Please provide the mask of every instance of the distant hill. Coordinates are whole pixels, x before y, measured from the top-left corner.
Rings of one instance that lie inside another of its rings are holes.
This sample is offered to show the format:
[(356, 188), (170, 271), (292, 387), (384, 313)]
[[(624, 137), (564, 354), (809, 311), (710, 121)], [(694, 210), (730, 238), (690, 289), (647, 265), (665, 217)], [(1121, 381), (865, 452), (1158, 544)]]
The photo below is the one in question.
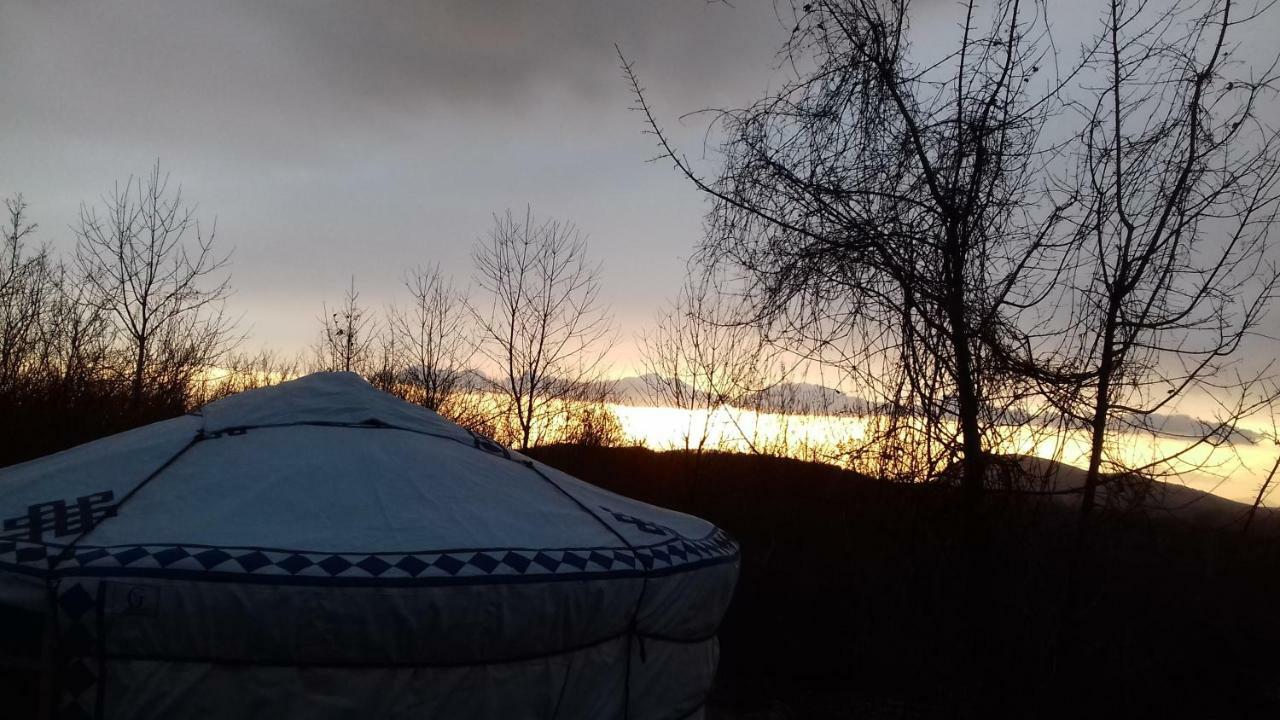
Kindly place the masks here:
[(463, 388), (471, 391), (484, 390), (489, 389), (492, 385), (492, 381), (483, 373), (478, 370), (473, 369), (469, 369), (462, 372), (459, 377), (459, 385)]
[[(746, 394), (738, 404), (743, 407), (758, 408), (766, 412), (805, 414), (833, 414), (866, 413), (871, 405), (860, 398), (851, 397), (836, 389), (810, 383), (781, 383), (762, 391)], [(658, 377), (655, 373), (618, 379), (614, 385), (614, 400), (623, 405), (647, 406), (655, 404), (655, 398), (650, 386)], [(680, 381), (676, 381), (686, 393), (691, 391), (688, 385)]]
[[(645, 375), (623, 378), (615, 382), (613, 388), (613, 395), (614, 401), (624, 405), (641, 406), (650, 406), (656, 404), (648, 383), (657, 379), (659, 376), (655, 374), (645, 374)], [(676, 380), (686, 391), (690, 388), (684, 383)]]
[[(1225, 528), (1242, 525), (1251, 506), (1172, 481), (1151, 480), (1131, 475), (1105, 475), (1098, 489), (1097, 502), (1100, 508), (1177, 520), (1204, 527)], [(998, 466), (991, 471), (992, 485), (1034, 493), (1042, 493), (1059, 503), (1073, 506), (1079, 503), (1087, 475), (1084, 469), (1045, 458), (1022, 455), (1001, 455)], [(1280, 529), (1280, 509), (1260, 507), (1253, 522), (1256, 527), (1270, 531)]]
[[(1046, 718), (1050, 720), (1144, 717), (1279, 718), (1280, 624), (1275, 623), (1275, 599), (1280, 596), (1275, 543), (1256, 526), (1250, 534), (1117, 512), (1100, 512), (1087, 535), (1080, 536), (1073, 495), (1044, 500), (993, 493), (976, 516), (961, 511), (962, 499), (954, 488), (932, 483), (882, 483), (831, 465), (757, 455), (561, 445), (534, 448), (529, 455), (601, 487), (650, 503), (702, 516), (728, 531), (741, 545), (741, 573), (729, 614), (719, 632), (721, 659), (707, 715), (718, 720), (889, 718)], [(1233, 516), (1244, 507), (1176, 486), (1161, 489), (1165, 506), (1184, 496), (1198, 506)], [(1082, 472), (1064, 466), (1044, 465), (1061, 489), (1078, 487)]]
[[(1141, 426), (1157, 434), (1177, 438), (1201, 438), (1215, 429), (1215, 424), (1186, 414), (1158, 415), (1152, 415), (1148, 421)], [(1241, 440), (1253, 443), (1268, 439), (1267, 435), (1242, 428), (1236, 428), (1231, 432), (1230, 442), (1237, 442)]]
[(837, 389), (810, 383), (781, 383), (763, 391), (744, 397), (743, 405), (758, 406), (763, 410), (770, 412), (823, 415), (832, 414), (867, 413), (872, 405), (861, 398), (850, 396)]

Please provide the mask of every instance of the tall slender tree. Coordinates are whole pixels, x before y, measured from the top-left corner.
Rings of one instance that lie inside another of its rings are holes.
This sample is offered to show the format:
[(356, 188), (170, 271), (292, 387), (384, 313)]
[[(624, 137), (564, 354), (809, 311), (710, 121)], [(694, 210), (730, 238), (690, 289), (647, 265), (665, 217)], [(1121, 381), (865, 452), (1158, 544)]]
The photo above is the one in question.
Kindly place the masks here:
[(473, 251), (478, 288), (488, 296), (470, 305), (479, 337), (479, 353), (490, 361), (497, 374), (490, 388), (504, 399), (515, 426), (511, 440), (524, 449), (540, 441), (540, 431), (555, 415), (564, 413), (566, 404), (596, 400), (603, 380), (604, 360), (612, 330), (612, 318), (600, 296), (600, 268), (587, 260), (586, 238), (573, 224), (554, 220), (537, 221), (529, 208), (520, 218), (510, 212), (494, 218), (495, 226)]
[(373, 349), (378, 337), (375, 319), (362, 303), (353, 276), (340, 306), (331, 309), (326, 303), (323, 307), (321, 319), (323, 327), (316, 351), (319, 362), (325, 370), (371, 374), (371, 364)]
[(737, 322), (727, 299), (716, 293), (714, 286), (692, 278), (683, 285), (677, 299), (659, 312), (654, 328), (641, 338), (642, 359), (646, 372), (644, 380), (651, 399), (657, 404), (678, 408), (687, 412), (687, 425), (682, 434), (685, 449), (701, 453), (710, 439), (715, 411), (761, 390), (763, 370), (769, 355), (751, 325)]
[(119, 349), (125, 360), (121, 375), (128, 379), (130, 404), (135, 410), (162, 382), (176, 392), (184, 391), (197, 373), (213, 365), (234, 343), (234, 323), (225, 313), (225, 300), (230, 292), (229, 276), (224, 273), (229, 257), (215, 253), (216, 221), (206, 234), (196, 216), (196, 206), (186, 203), (181, 187), (170, 187), (170, 178), (157, 161), (147, 177), (130, 177), (104, 197), (101, 209), (82, 204), (76, 235), (75, 257), (83, 280), (91, 290), (91, 300), (109, 316), (120, 341)]
[(406, 308), (393, 307), (389, 310), (388, 331), (395, 338), (399, 354), (399, 364), (405, 372), (411, 400), (436, 411), (445, 409), (451, 399), (460, 391), (475, 349), (464, 294), (455, 289), (450, 281), (442, 275), (438, 266), (426, 268), (416, 268), (405, 277), (404, 284), (409, 293), (409, 302)]

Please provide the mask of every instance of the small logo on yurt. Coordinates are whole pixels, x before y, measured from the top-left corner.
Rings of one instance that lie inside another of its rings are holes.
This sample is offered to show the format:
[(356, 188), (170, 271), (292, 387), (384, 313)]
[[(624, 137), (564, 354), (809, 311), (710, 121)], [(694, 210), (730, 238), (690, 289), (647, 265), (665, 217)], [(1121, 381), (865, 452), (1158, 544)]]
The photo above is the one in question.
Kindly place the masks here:
[(123, 614), (148, 617), (156, 617), (158, 606), (158, 590), (155, 586), (139, 585), (120, 585), (119, 590), (118, 601), (122, 607)]

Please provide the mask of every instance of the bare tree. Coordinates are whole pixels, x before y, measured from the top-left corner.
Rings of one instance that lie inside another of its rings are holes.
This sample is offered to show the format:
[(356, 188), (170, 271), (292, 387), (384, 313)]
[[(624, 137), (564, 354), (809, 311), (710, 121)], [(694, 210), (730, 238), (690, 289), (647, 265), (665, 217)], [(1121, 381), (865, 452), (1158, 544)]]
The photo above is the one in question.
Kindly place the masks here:
[(479, 337), (479, 352), (490, 361), (499, 374), (491, 388), (504, 399), (515, 425), (512, 439), (522, 449), (541, 440), (537, 430), (568, 403), (587, 401), (600, 382), (612, 319), (599, 297), (599, 266), (587, 264), (585, 238), (574, 225), (553, 220), (537, 222), (529, 209), (520, 220), (510, 212), (495, 218), (495, 226), (473, 252), (478, 285), (489, 296), (487, 308), (482, 302), (470, 305)]
[(820, 0), (791, 6), (795, 28), (781, 54), (793, 74), (776, 93), (745, 109), (719, 113), (724, 166), (715, 180), (704, 180), (673, 146), (656, 121), (632, 67), (622, 59), (640, 110), (664, 157), (714, 201), (699, 259), (708, 270), (734, 279), (755, 324), (774, 342), (813, 360), (836, 365), (892, 414), (910, 419), (919, 432), (885, 437), (909, 440), (899, 451), (935, 455), (931, 475), (958, 460), (967, 497), (975, 500), (985, 483), (987, 454), (1008, 422), (1009, 409), (1027, 391), (991, 348), (1024, 341), (1018, 317), (1053, 284), (1066, 252), (1048, 239), (1060, 208), (1046, 203), (1039, 178), (1054, 154), (1039, 145), (1041, 128), (1056, 107), (1057, 80), (1033, 97), (1031, 80), (1039, 73), (1046, 25), (1037, 3), (1000, 0), (981, 13), (976, 2), (965, 3), (962, 36), (954, 49), (936, 61), (919, 65), (910, 61), (906, 0)]
[(55, 269), (46, 247), (39, 247), (33, 251), (27, 248), (25, 241), (38, 227), (26, 220), (27, 204), (21, 195), (6, 199), (7, 224), (4, 228), (3, 244), (0, 248), (0, 393), (12, 393), (23, 377), (31, 371), (30, 364), (39, 357), (43, 325), (56, 288), (53, 281)]
[(713, 415), (718, 410), (762, 389), (762, 367), (766, 364), (767, 354), (753, 327), (736, 319), (730, 306), (711, 284), (691, 278), (683, 285), (676, 301), (659, 312), (654, 329), (641, 338), (642, 361), (646, 372), (643, 378), (651, 398), (656, 404), (678, 408), (687, 413), (689, 423), (683, 435), (685, 449), (701, 453), (709, 440)]
[(406, 277), (404, 283), (409, 292), (410, 300), (407, 308), (392, 307), (388, 313), (388, 333), (395, 341), (408, 389), (408, 399), (433, 410), (447, 411), (450, 400), (461, 390), (462, 380), (469, 367), (474, 350), (465, 297), (443, 276), (438, 267), (413, 269)]
[(38, 256), (48, 254), (41, 251), (35, 258), (24, 253), (24, 240), (37, 229), (38, 225), (27, 220), (28, 204), (21, 193), (4, 201), (7, 215), (7, 224), (4, 228), (3, 262), (0, 262), (0, 293), (8, 293), (22, 276), (23, 269), (31, 263), (38, 261)]
[(5, 201), (8, 217), (0, 247), (0, 433), (10, 440), (0, 452), (0, 465), (23, 460), (99, 436), (110, 429), (122, 429), (113, 424), (111, 405), (120, 406), (112, 384), (103, 382), (113, 336), (103, 311), (87, 300), (88, 291), (44, 245), (32, 246), (28, 243), (37, 226), (26, 220), (27, 203), (20, 196)]
[(591, 447), (615, 447), (624, 443), (625, 431), (618, 416), (608, 404), (613, 395), (614, 385), (611, 381), (588, 383), (574, 399), (561, 403), (560, 423), (554, 439), (558, 442)]
[(1228, 0), (1214, 0), (1156, 8), (1120, 0), (1111, 0), (1093, 67), (1105, 81), (1082, 109), (1087, 125), (1076, 141), (1080, 159), (1079, 193), (1085, 200), (1072, 224), (1090, 272), (1080, 291), (1076, 356), (1089, 375), (1081, 385), (1090, 442), (1089, 467), (1081, 505), (1082, 516), (1091, 513), (1104, 464), (1118, 472), (1131, 470), (1107, 452), (1107, 435), (1119, 429), (1151, 430), (1153, 420), (1195, 391), (1209, 389), (1218, 414), (1190, 444), (1229, 442), (1238, 422), (1273, 399), (1262, 387), (1270, 363), (1230, 376), (1239, 348), (1256, 332), (1280, 278), (1265, 252), (1269, 231), (1276, 218), (1280, 168), (1280, 135), (1265, 123), (1259, 106), (1275, 88), (1276, 65), (1243, 73), (1229, 61), (1232, 33), (1258, 15)]
[(170, 191), (170, 179), (157, 162), (146, 178), (131, 177), (104, 197), (102, 210), (81, 205), (75, 255), (79, 270), (91, 291), (91, 301), (107, 313), (119, 337), (127, 366), (120, 373), (128, 379), (130, 407), (138, 408), (146, 395), (161, 384), (185, 390), (197, 372), (214, 365), (233, 343), (233, 323), (224, 313), (230, 278), (220, 277), (229, 257), (215, 254), (213, 247), (216, 225), (205, 235), (195, 214), (196, 207), (185, 203), (180, 186)]
[(201, 378), (193, 392), (192, 405), (202, 405), (236, 393), (274, 385), (299, 377), (302, 373), (303, 364), (300, 357), (290, 358), (280, 356), (271, 350), (263, 350), (256, 353), (229, 353), (217, 374)]
[(375, 319), (369, 313), (368, 309), (360, 303), (360, 296), (353, 277), (341, 305), (331, 311), (327, 303), (323, 307), (321, 319), (323, 327), (316, 349), (317, 359), (323, 368), (330, 371), (341, 371), (363, 373), (369, 372), (374, 344), (378, 337)]
[(101, 384), (110, 366), (116, 335), (109, 314), (101, 307), (92, 301), (93, 289), (84, 283), (60, 263), (56, 277), (53, 281), (56, 292), (53, 308), (44, 326), (44, 334), (50, 366), (56, 377), (57, 393), (69, 407), (79, 399), (94, 394), (94, 388)]
[(374, 387), (402, 398), (406, 396), (404, 379), (406, 379), (402, 362), (402, 352), (399, 346), (399, 337), (388, 332), (376, 332), (370, 345), (377, 345), (370, 350), (371, 360), (364, 373), (366, 378)]

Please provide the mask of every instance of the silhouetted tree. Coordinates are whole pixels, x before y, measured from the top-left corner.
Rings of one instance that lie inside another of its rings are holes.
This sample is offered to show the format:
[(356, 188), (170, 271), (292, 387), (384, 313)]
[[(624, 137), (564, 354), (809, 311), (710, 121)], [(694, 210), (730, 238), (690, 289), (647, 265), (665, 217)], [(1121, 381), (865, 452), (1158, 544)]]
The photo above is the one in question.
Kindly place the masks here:
[(630, 63), (622, 63), (660, 153), (712, 200), (706, 235), (697, 258), (710, 272), (728, 276), (747, 305), (750, 318), (772, 342), (817, 361), (834, 364), (880, 399), (886, 411), (910, 419), (920, 432), (885, 436), (888, 443), (910, 440), (905, 452), (928, 452), (934, 472), (958, 459), (967, 496), (975, 499), (983, 487), (988, 451), (997, 441), (1022, 383), (989, 348), (1022, 341), (1017, 318), (1057, 276), (1064, 250), (1047, 240), (1059, 209), (1045, 202), (1039, 178), (1050, 159), (1038, 146), (1042, 125), (1055, 109), (1056, 84), (1033, 96), (1030, 82), (1039, 70), (1044, 23), (1037, 4), (999, 0), (980, 14), (976, 1), (967, 3), (960, 41), (936, 63), (922, 67), (909, 58), (906, 0), (820, 0), (791, 6), (794, 29), (782, 53), (793, 73), (779, 91), (744, 109), (719, 113), (724, 165), (717, 179), (705, 180), (672, 146), (653, 115)]
[(540, 440), (535, 430), (563, 410), (566, 403), (589, 401), (600, 383), (612, 320), (599, 296), (599, 266), (587, 264), (585, 238), (574, 225), (553, 220), (536, 222), (530, 209), (518, 220), (511, 212), (495, 217), (495, 226), (473, 252), (478, 285), (489, 297), (470, 306), (479, 338), (479, 352), (490, 361), (499, 374), (489, 388), (502, 397), (515, 424), (513, 441), (522, 449)]
[(180, 186), (170, 192), (170, 179), (157, 162), (145, 178), (130, 177), (104, 197), (102, 210), (81, 205), (75, 257), (91, 302), (106, 312), (117, 335), (118, 349), (124, 359), (120, 374), (129, 380), (129, 404), (136, 411), (149, 393), (172, 394), (186, 391), (196, 374), (214, 365), (233, 343), (233, 324), (224, 312), (224, 302), (229, 293), (229, 277), (220, 277), (229, 257), (215, 255), (213, 248), (216, 224), (207, 235), (203, 233), (193, 205), (185, 203)]
[(388, 333), (395, 341), (399, 365), (404, 374), (403, 380), (408, 389), (405, 398), (434, 410), (447, 412), (450, 401), (462, 389), (462, 380), (469, 367), (474, 350), (465, 299), (440, 272), (438, 267), (414, 269), (406, 277), (404, 283), (411, 297), (406, 308), (391, 307), (388, 314)]
[(296, 378), (303, 374), (301, 358), (285, 358), (270, 350), (262, 350), (255, 353), (231, 353), (226, 356), (217, 372), (201, 378), (192, 390), (191, 404), (197, 407), (232, 394), (274, 385)]
[(1280, 175), (1280, 137), (1260, 110), (1275, 88), (1275, 66), (1243, 69), (1229, 61), (1234, 33), (1258, 15), (1229, 0), (1214, 0), (1166, 5), (1110, 0), (1101, 33), (1085, 66), (1090, 90), (1074, 104), (1086, 122), (1071, 144), (1079, 167), (1068, 191), (1080, 199), (1063, 226), (1079, 249), (1079, 281), (1070, 288), (1072, 315), (1057, 355), (1064, 378), (1076, 372), (1068, 410), (1079, 418), (1089, 435), (1088, 473), (1081, 504), (1082, 516), (1090, 514), (1104, 469), (1116, 474), (1144, 470), (1171, 472), (1164, 457), (1135, 468), (1108, 450), (1108, 435), (1115, 432), (1159, 430), (1159, 417), (1194, 392), (1216, 404), (1217, 417), (1185, 439), (1190, 446), (1231, 442), (1238, 422), (1273, 400), (1264, 384), (1271, 362), (1238, 371), (1238, 351), (1258, 329), (1279, 277), (1265, 249), (1275, 219)]
[(28, 249), (25, 241), (38, 227), (26, 219), (27, 204), (21, 195), (6, 199), (7, 223), (4, 229), (3, 245), (0, 249), (0, 393), (13, 394), (24, 377), (36, 370), (31, 364), (40, 362), (43, 327), (57, 288), (54, 283), (56, 270), (46, 248)]
[(562, 425), (559, 433), (554, 439), (558, 442), (590, 447), (614, 447), (624, 444), (625, 431), (618, 416), (608, 404), (614, 385), (609, 382), (597, 382), (584, 389), (576, 399), (562, 404)]
[(29, 241), (37, 226), (26, 220), (27, 204), (20, 195), (6, 201), (7, 219), (0, 247), (0, 432), (10, 441), (0, 445), (0, 466), (64, 448), (121, 427), (115, 408), (122, 398), (107, 377), (113, 334), (104, 312), (88, 300), (89, 291), (44, 245), (31, 247)]
[(733, 404), (750, 393), (758, 391), (763, 383), (761, 376), (766, 357), (765, 348), (751, 326), (734, 317), (730, 305), (710, 284), (691, 278), (683, 286), (673, 303), (659, 312), (654, 329), (642, 336), (640, 343), (645, 374), (643, 380), (654, 404), (679, 408), (688, 414), (688, 425), (683, 435), (685, 449), (701, 453), (709, 439), (713, 413), (723, 406)]
[(365, 306), (361, 305), (353, 276), (341, 305), (331, 311), (327, 303), (323, 307), (321, 320), (323, 328), (316, 350), (317, 359), (323, 369), (331, 371), (342, 371), (369, 374), (372, 350), (378, 335), (375, 320)]

